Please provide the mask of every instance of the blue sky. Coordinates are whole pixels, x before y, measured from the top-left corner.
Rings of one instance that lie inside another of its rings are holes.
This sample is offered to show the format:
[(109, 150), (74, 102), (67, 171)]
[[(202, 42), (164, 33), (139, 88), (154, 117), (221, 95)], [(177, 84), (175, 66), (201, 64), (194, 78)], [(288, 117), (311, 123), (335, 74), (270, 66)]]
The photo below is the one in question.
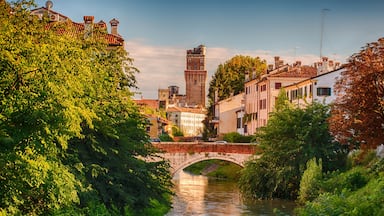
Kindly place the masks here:
[[(300, 60), (305, 64), (310, 65), (319, 60), (320, 50), (322, 9), (330, 9), (324, 13), (323, 47), (322, 51), (323, 55), (340, 62), (345, 62), (348, 57), (357, 52), (367, 43), (375, 41), (384, 35), (384, 0), (320, 0), (316, 1), (308, 0), (238, 0), (234, 1), (222, 0), (94, 0), (53, 0), (53, 10), (69, 17), (76, 22), (82, 22), (84, 15), (95, 15), (95, 21), (103, 20), (108, 23), (111, 19), (115, 18), (119, 20), (120, 24), (118, 28), (119, 34), (123, 36), (126, 42), (126, 49), (134, 60), (134, 66), (138, 67), (141, 73), (137, 75), (139, 90), (144, 98), (157, 98), (157, 88), (166, 88), (170, 85), (179, 85), (181, 93), (185, 93), (184, 75), (186, 50), (204, 44), (207, 48), (207, 56), (208, 84), (218, 65), (237, 55), (259, 56), (271, 64), (274, 56), (280, 56), (287, 63), (292, 63), (296, 60)], [(46, 0), (36, 0), (38, 7), (44, 6)]]

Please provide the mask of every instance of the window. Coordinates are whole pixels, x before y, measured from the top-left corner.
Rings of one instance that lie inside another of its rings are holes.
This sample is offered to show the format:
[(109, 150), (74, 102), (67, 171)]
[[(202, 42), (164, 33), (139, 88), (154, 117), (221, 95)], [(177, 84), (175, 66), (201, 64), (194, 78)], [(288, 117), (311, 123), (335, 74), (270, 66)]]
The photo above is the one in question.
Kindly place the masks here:
[(241, 118), (237, 118), (237, 128), (241, 128)]
[(307, 86), (305, 86), (304, 89), (304, 97), (307, 97)]
[(301, 98), (303, 97), (303, 88), (299, 88), (298, 91), (298, 97)]
[(313, 93), (313, 89), (312, 91), (313, 87), (314, 86), (310, 85), (309, 94), (311, 97)]
[(263, 100), (259, 100), (259, 109), (266, 109), (266, 99), (261, 99)]
[(250, 87), (246, 87), (245, 91), (246, 89), (246, 94), (250, 94), (251, 92), (250, 91)]
[(276, 82), (275, 85), (275, 89), (280, 89), (282, 85), (281, 82)]
[(292, 90), (291, 93), (291, 100), (293, 100), (297, 99), (298, 95), (298, 90)]
[(264, 84), (263, 86), (262, 84), (260, 91), (266, 91), (266, 84)]
[(331, 94), (331, 88), (317, 88), (317, 96), (330, 96)]

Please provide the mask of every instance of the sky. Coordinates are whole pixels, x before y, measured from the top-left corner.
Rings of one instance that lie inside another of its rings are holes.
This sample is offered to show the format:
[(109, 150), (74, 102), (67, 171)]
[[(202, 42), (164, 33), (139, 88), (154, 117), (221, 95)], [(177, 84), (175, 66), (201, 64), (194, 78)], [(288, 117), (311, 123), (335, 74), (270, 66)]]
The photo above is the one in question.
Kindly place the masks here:
[[(207, 47), (206, 61), (208, 74), (206, 83), (207, 87), (219, 64), (223, 64), (236, 55), (256, 57), (266, 60), (268, 64), (273, 64), (273, 56), (279, 56), (286, 63), (291, 64), (298, 60), (307, 65), (312, 65), (320, 59), (320, 53), (332, 60), (344, 63), (352, 55), (360, 51), (367, 43), (374, 42), (384, 36), (384, 0), (238, 0), (234, 1), (224, 0), (53, 0), (53, 10), (66, 16), (75, 22), (83, 22), (83, 16), (91, 15), (95, 17), (95, 22), (102, 20), (107, 23), (115, 17), (119, 21), (118, 32), (125, 40), (125, 47), (130, 57), (134, 59), (133, 65), (139, 69), (140, 73), (136, 75), (138, 88), (135, 98), (157, 99), (157, 90), (172, 85), (180, 86), (180, 93), (185, 94), (184, 72), (186, 65), (186, 51), (202, 44)], [(46, 0), (34, 0), (38, 8), (45, 5)]]

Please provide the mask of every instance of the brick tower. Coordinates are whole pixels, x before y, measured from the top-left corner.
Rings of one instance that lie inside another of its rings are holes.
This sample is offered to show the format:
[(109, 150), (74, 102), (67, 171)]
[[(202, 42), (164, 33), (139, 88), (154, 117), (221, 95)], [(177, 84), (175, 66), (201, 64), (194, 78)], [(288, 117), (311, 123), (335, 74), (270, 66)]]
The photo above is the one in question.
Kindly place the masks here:
[(196, 48), (187, 51), (186, 60), (186, 69), (184, 72), (186, 84), (186, 101), (189, 106), (196, 106), (205, 107), (205, 99), (206, 95), (205, 88), (207, 74), (206, 67), (205, 59), (206, 47), (203, 45), (201, 45)]

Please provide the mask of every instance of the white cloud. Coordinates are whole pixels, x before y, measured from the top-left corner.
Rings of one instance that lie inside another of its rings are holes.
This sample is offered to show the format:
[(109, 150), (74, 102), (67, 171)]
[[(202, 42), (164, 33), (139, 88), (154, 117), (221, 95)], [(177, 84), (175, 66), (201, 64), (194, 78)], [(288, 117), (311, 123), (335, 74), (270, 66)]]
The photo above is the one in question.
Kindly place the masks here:
[[(134, 66), (140, 70), (140, 73), (136, 75), (140, 94), (135, 97), (141, 97), (148, 99), (157, 99), (157, 90), (160, 88), (166, 88), (171, 85), (175, 85), (180, 87), (180, 93), (184, 95), (185, 91), (184, 71), (186, 66), (186, 49), (192, 49), (193, 47), (152, 46), (146, 44), (143, 40), (131, 40), (126, 42), (126, 49), (129, 53), (129, 56), (134, 59)], [(291, 64), (297, 60), (299, 60), (305, 65), (310, 65), (319, 60), (319, 56), (310, 54), (298, 56), (292, 56), (293, 52), (291, 51), (281, 51), (278, 53), (273, 53), (267, 50), (237, 50), (220, 47), (207, 47), (207, 53), (206, 55), (208, 75), (206, 84), (208, 89), (209, 83), (219, 64), (222, 64), (236, 55), (242, 55), (255, 57), (258, 56), (262, 59), (266, 59), (268, 64), (273, 64), (274, 60), (274, 56), (279, 56), (286, 63)]]

